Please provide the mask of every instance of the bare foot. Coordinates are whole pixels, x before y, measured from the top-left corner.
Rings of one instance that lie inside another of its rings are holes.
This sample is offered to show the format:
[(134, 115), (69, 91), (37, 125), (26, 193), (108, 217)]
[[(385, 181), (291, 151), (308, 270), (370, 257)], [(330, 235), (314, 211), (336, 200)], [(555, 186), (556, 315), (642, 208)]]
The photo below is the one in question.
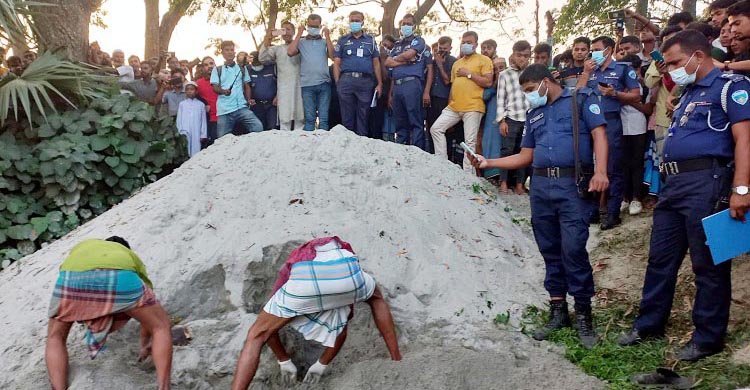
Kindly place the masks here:
[(525, 189), (523, 186), (523, 184), (516, 184), (515, 189), (515, 194), (518, 195), (525, 195), (526, 193)]
[(505, 181), (501, 181), (500, 184), (499, 188), (499, 192), (503, 194), (507, 194), (509, 192), (508, 189), (507, 182)]

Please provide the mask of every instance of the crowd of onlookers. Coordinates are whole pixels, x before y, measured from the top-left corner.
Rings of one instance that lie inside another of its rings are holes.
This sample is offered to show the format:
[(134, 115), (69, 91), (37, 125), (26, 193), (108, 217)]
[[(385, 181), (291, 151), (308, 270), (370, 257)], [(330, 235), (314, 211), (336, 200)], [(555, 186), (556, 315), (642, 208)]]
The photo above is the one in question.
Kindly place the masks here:
[[(87, 61), (118, 77), (123, 91), (158, 107), (166, 115), (175, 116), (181, 131), (188, 135), (192, 155), (222, 135), (232, 132), (237, 134), (273, 129), (328, 129), (340, 123), (358, 134), (416, 146), (446, 158), (473, 171), (458, 143), (464, 141), (490, 159), (518, 153), (529, 105), (518, 83), (519, 73), (531, 63), (546, 64), (560, 83), (568, 87), (585, 87), (586, 62), (622, 64), (635, 71), (633, 81), (624, 76), (621, 83), (603, 84), (601, 94), (636, 94), (641, 97), (621, 107), (620, 118), (622, 125), (622, 153), (616, 167), (622, 175), (622, 210), (638, 215), (649, 192), (657, 195), (659, 188), (658, 166), (661, 146), (671, 121), (670, 113), (681, 91), (670, 78), (664, 64), (651, 56), (660, 43), (684, 28), (701, 31), (712, 44), (714, 61), (723, 71), (750, 74), (749, 41), (731, 32), (726, 11), (736, 0), (715, 0), (709, 6), (707, 20), (695, 20), (690, 13), (674, 13), (662, 30), (646, 17), (625, 9), (624, 21), (636, 21), (637, 31), (627, 36), (621, 28), (615, 37), (576, 38), (568, 49), (556, 55), (547, 42), (533, 46), (526, 41), (517, 41), (506, 58), (497, 54), (497, 43), (491, 39), (480, 41), (476, 32), (465, 32), (457, 44), (447, 35), (428, 45), (416, 32), (416, 19), (408, 13), (400, 22), (399, 37), (384, 35), (378, 41), (366, 31), (363, 14), (354, 10), (349, 16), (349, 33), (333, 41), (320, 16), (312, 14), (302, 26), (283, 21), (280, 29), (269, 31), (258, 52), (236, 52), (233, 41), (221, 42), (221, 65), (211, 56), (180, 61), (171, 51), (143, 60), (136, 55), (126, 56), (122, 49), (107, 53), (95, 42), (91, 43)], [(529, 172), (488, 169), (481, 174), (496, 183), (502, 192), (526, 193), (525, 182)], [(0, 76), (11, 72), (19, 74), (37, 57), (32, 50), (19, 57), (9, 56), (0, 69)]]

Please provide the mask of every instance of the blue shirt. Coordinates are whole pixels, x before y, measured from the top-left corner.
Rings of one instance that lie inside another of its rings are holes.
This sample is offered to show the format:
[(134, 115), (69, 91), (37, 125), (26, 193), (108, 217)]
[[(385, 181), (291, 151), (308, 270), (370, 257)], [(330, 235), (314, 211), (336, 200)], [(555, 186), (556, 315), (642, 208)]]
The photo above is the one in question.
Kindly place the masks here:
[(251, 66), (248, 66), (248, 73), (251, 80), (252, 98), (258, 101), (271, 101), (276, 97), (277, 91), (277, 79), (275, 66), (271, 64), (267, 65), (264, 65), (262, 69), (258, 71), (254, 70)]
[[(700, 158), (717, 158), (731, 160), (734, 155), (734, 142), (731, 126), (742, 121), (750, 120), (750, 104), (748, 104), (748, 95), (750, 91), (750, 83), (740, 75), (722, 74), (718, 69), (714, 69), (701, 80), (687, 87), (673, 115), (673, 120), (664, 143), (663, 158), (664, 162), (679, 161)], [(726, 113), (722, 107), (722, 90), (729, 80), (733, 81), (726, 92)]]
[(300, 74), (300, 83), (301, 87), (316, 86), (325, 83), (330, 83), (331, 79), (329, 75), (328, 64), (328, 52), (326, 40), (319, 37), (313, 38), (308, 35), (300, 40), (298, 47), (299, 53), (301, 57)]
[(243, 82), (250, 82), (250, 77), (245, 70), (243, 78), (241, 67), (235, 63), (233, 66), (229, 67), (225, 65), (220, 66), (222, 70), (220, 81), (217, 69), (219, 68), (218, 66), (213, 69), (211, 74), (210, 81), (211, 85), (216, 85), (220, 84), (221, 89), (231, 89), (231, 93), (229, 96), (219, 95), (217, 101), (217, 116), (229, 114), (247, 106), (247, 102), (244, 95), (243, 86)]
[(335, 47), (334, 56), (341, 59), (341, 64), (340, 69), (342, 74), (345, 73), (356, 72), (370, 74), (374, 74), (373, 59), (379, 58), (379, 51), (374, 38), (364, 32), (358, 39), (350, 33), (339, 38)]
[[(440, 65), (436, 62), (434, 62), (434, 71), (433, 84), (431, 90), (431, 96), (447, 99), (449, 98), (451, 85), (450, 83), (444, 83), (439, 70)], [(447, 74), (450, 82), (450, 80), (453, 65), (456, 61), (456, 58), (450, 55), (447, 55), (442, 66)]]
[(408, 63), (394, 68), (388, 68), (391, 72), (392, 78), (396, 80), (407, 77), (416, 77), (422, 79), (424, 76), (424, 71), (426, 67), (425, 60), (425, 55), (430, 56), (424, 40), (420, 36), (412, 35), (412, 36), (403, 38), (397, 41), (394, 46), (389, 55), (391, 57), (395, 57), (411, 49), (417, 52), (416, 56)]
[[(588, 87), (595, 91), (599, 91), (597, 83), (602, 82), (608, 84), (613, 85), (618, 92), (639, 88), (639, 83), (634, 69), (627, 63), (617, 62), (611, 61), (605, 69), (597, 68), (593, 71), (587, 84)], [(603, 112), (608, 113), (615, 112), (619, 113), (621, 108), (621, 103), (613, 96), (602, 96), (601, 100), (603, 107)]]
[[(521, 147), (534, 149), (532, 168), (565, 167), (575, 167), (573, 148), (572, 104), (571, 99), (573, 89), (565, 88), (560, 96), (552, 103), (530, 110), (527, 115)], [(579, 157), (584, 165), (593, 165), (593, 147), (590, 132), (598, 126), (607, 125), (599, 101), (599, 97), (593, 90), (581, 88), (578, 93), (577, 101), (579, 109)]]

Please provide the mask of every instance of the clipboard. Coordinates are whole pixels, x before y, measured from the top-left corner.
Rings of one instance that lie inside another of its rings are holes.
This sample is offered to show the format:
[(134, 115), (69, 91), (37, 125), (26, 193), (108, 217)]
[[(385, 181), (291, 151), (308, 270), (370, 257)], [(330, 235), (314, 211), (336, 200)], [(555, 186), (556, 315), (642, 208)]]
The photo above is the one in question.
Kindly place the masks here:
[(375, 90), (373, 94), (373, 97), (371, 103), (370, 108), (374, 108), (377, 107), (378, 95), (377, 90)]
[(709, 248), (715, 265), (716, 265), (746, 253), (750, 252), (750, 219), (750, 211), (745, 216), (746, 222), (744, 223), (731, 218), (729, 209), (717, 213), (701, 219), (707, 240), (706, 244)]

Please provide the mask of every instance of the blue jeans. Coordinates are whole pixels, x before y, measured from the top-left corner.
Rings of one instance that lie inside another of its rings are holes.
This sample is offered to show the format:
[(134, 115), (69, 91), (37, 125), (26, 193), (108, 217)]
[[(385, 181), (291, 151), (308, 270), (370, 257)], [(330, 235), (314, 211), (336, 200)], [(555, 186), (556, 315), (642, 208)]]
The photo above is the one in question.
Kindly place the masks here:
[(315, 125), (316, 117), (320, 118), (318, 128), (324, 130), (329, 130), (328, 120), (331, 95), (331, 83), (323, 83), (315, 86), (301, 87), (304, 113), (304, 130), (309, 131), (315, 130)]
[(217, 137), (221, 137), (232, 132), (236, 122), (240, 122), (246, 133), (253, 132), (263, 132), (263, 124), (253, 113), (247, 106), (236, 111), (226, 114), (218, 116), (217, 129)]

